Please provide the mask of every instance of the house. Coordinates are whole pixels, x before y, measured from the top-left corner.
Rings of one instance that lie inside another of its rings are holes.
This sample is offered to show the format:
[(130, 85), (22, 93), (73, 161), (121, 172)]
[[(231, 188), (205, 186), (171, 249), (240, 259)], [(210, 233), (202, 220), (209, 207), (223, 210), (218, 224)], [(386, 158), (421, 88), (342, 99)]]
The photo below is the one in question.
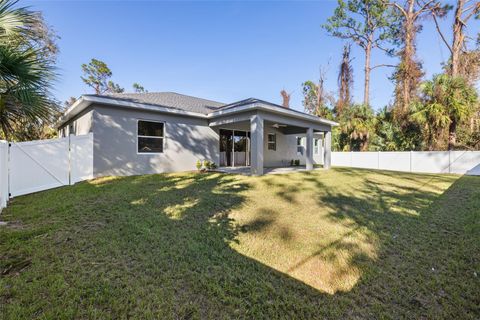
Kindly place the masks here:
[(331, 130), (335, 122), (290, 109), (262, 100), (251, 98), (233, 103), (227, 104), (170, 92), (158, 93), (133, 93), (101, 95), (84, 95), (66, 110), (59, 123), (58, 130), (61, 137), (86, 134), (92, 131), (94, 141), (93, 168), (95, 177), (109, 175), (131, 175), (194, 170), (197, 160), (206, 160), (214, 162), (221, 167), (250, 166), (252, 175), (262, 175), (265, 167), (290, 166), (291, 160), (298, 159), (309, 171), (317, 163), (329, 169), (331, 160)]

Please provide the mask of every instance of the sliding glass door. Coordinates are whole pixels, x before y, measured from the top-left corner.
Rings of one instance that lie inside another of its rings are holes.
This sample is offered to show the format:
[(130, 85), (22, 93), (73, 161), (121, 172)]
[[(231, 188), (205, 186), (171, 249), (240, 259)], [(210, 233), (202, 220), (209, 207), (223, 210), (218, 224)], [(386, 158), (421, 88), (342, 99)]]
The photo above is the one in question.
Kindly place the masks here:
[(232, 130), (220, 129), (220, 166), (250, 166), (250, 133), (246, 131)]

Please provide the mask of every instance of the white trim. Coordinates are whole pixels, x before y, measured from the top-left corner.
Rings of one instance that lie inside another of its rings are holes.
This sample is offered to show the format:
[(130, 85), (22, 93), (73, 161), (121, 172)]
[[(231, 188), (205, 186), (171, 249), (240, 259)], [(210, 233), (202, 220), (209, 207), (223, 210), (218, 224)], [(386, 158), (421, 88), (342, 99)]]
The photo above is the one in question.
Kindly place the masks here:
[[(164, 121), (152, 120), (140, 118), (137, 118), (136, 121), (137, 121), (136, 126), (136, 151), (137, 155), (160, 155), (165, 153), (165, 146), (166, 126), (166, 122)], [(162, 123), (163, 125), (163, 136), (149, 136), (139, 135), (138, 132), (138, 125), (139, 121), (158, 123)], [(163, 139), (162, 142), (162, 152), (139, 152), (138, 149), (139, 145), (138, 144), (139, 137), (140, 138), (141, 138)]]
[[(267, 151), (272, 151), (276, 152), (277, 150), (277, 134), (275, 133), (268, 133), (267, 131)], [(273, 136), (274, 137), (274, 141), (269, 141), (269, 136)], [(270, 149), (269, 147), (271, 143), (272, 144), (274, 145), (274, 149)]]

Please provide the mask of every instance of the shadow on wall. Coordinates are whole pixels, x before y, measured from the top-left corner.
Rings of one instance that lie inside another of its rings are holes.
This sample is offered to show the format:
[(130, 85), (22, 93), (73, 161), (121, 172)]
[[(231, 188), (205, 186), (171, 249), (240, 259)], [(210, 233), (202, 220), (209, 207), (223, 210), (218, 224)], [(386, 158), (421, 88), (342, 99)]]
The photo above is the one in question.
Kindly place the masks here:
[[(195, 164), (197, 160), (208, 160), (218, 163), (218, 138), (217, 133), (207, 126), (203, 124), (200, 120), (177, 117), (171, 119), (167, 116), (157, 119), (158, 115), (152, 116), (152, 121), (158, 121), (165, 120), (164, 152), (157, 154), (137, 153), (137, 115), (119, 113), (114, 116), (98, 113), (96, 118), (94, 141), (94, 160), (95, 176), (120, 175), (119, 176), (195, 170)], [(151, 119), (145, 115), (143, 119)]]

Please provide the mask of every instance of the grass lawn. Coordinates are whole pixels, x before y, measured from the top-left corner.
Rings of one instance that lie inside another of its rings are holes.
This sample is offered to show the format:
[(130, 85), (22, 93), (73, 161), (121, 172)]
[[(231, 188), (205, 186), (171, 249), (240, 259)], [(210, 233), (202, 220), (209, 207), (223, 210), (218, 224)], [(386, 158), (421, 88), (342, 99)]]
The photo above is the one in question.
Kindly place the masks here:
[(258, 319), (293, 318), (297, 319), (326, 318), (413, 318), (480, 319), (480, 177), (444, 175), (425, 175), (338, 168), (330, 170), (252, 177), (221, 174), (203, 174), (189, 173), (100, 179), (13, 199), (9, 207), (2, 212), (2, 219), (10, 224), (0, 227), (0, 319), (140, 318), (172, 319), (241, 318)]

